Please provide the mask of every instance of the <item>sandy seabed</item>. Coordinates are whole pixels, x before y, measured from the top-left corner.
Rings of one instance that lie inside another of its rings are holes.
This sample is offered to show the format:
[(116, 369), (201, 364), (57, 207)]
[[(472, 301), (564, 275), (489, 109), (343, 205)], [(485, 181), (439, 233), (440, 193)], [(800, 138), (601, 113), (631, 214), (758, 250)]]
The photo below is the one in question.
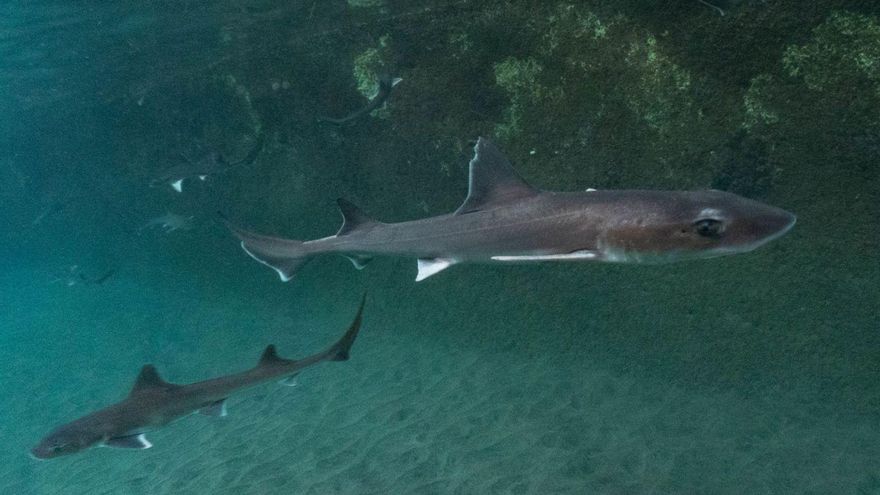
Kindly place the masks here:
[(252, 367), (265, 343), (276, 342), (282, 355), (298, 357), (322, 348), (337, 338), (353, 314), (357, 295), (338, 300), (335, 311), (273, 309), (249, 299), (206, 297), (193, 304), (196, 289), (148, 290), (124, 275), (99, 288), (47, 286), (45, 274), (18, 272), (0, 278), (6, 298), (2, 377), (4, 390), (0, 494), (184, 494), (593, 493), (879, 493), (880, 435), (875, 423), (810, 417), (790, 394), (754, 396), (732, 391), (691, 390), (661, 381), (616, 374), (591, 364), (583, 355), (533, 352), (493, 346), (491, 334), (465, 348), (417, 326), (392, 328), (394, 302), (369, 300), (363, 330), (348, 363), (326, 363), (302, 374), (296, 388), (267, 384), (231, 398), (226, 418), (188, 417), (148, 435), (155, 447), (142, 452), (103, 448), (48, 462), (33, 461), (25, 453), (51, 427), (124, 397), (142, 363), (154, 362), (168, 381), (188, 382)]

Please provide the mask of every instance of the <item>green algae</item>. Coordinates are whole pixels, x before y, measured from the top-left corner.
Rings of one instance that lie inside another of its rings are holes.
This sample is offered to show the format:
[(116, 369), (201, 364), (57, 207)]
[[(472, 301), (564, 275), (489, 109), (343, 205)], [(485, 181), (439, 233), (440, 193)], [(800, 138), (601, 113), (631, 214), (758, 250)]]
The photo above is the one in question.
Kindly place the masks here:
[(810, 89), (820, 91), (854, 89), (864, 86), (872, 86), (876, 94), (880, 97), (880, 24), (877, 17), (839, 11), (831, 14), (826, 21), (815, 29), (813, 38), (808, 44), (791, 46), (787, 48), (783, 57), (783, 65), (789, 75), (802, 78)]
[(543, 69), (542, 65), (534, 58), (520, 59), (510, 57), (494, 65), (495, 83), (504, 90), (510, 99), (510, 105), (504, 110), (504, 120), (496, 126), (495, 131), (499, 137), (508, 138), (516, 136), (521, 130), (522, 121), (529, 110), (542, 101), (549, 98), (562, 98), (562, 93), (557, 87), (552, 91), (543, 85), (540, 81), (540, 76)]
[(474, 43), (471, 37), (465, 32), (450, 33), (447, 39), (448, 43), (453, 49), (453, 53), (456, 58), (464, 56), (474, 48)]
[(694, 115), (685, 115), (694, 106), (691, 96), (692, 78), (689, 72), (678, 64), (666, 53), (655, 35), (643, 31), (624, 16), (617, 15), (604, 19), (588, 8), (568, 3), (559, 3), (547, 18), (541, 50), (547, 57), (562, 56), (567, 64), (564, 79), (576, 78), (599, 80), (597, 73), (614, 71), (619, 77), (607, 78), (607, 93), (616, 93), (617, 98), (626, 102), (627, 107), (650, 127), (662, 133)]
[(539, 83), (538, 78), (543, 68), (534, 58), (518, 59), (511, 57), (494, 65), (495, 82), (516, 100), (533, 101), (539, 100), (546, 91)]
[(385, 0), (347, 0), (348, 6), (355, 8), (362, 8), (379, 7), (385, 5)]
[(575, 4), (562, 2), (556, 5), (554, 10), (549, 14), (546, 20), (546, 27), (543, 37), (543, 50), (547, 53), (551, 53), (561, 46), (569, 43), (572, 39), (597, 40), (606, 38), (614, 21), (603, 20), (594, 12), (583, 8)]
[(780, 119), (778, 111), (771, 108), (767, 97), (779, 83), (775, 80), (773, 76), (768, 74), (761, 74), (753, 78), (749, 85), (748, 89), (743, 97), (743, 103), (745, 110), (745, 118), (743, 123), (743, 127), (749, 130), (778, 123)]
[[(593, 165), (590, 181), (607, 186), (621, 181), (638, 182), (652, 176), (680, 182), (693, 175), (686, 172), (687, 163), (681, 156), (717, 135), (717, 126), (703, 118), (702, 109), (705, 104), (697, 95), (701, 83), (670, 52), (664, 36), (654, 35), (624, 15), (604, 13), (587, 5), (558, 1), (537, 12), (528, 22), (528, 38), (534, 41), (522, 47), (517, 54), (494, 62), (492, 66), (495, 85), (505, 94), (507, 103), (494, 127), (496, 135), (503, 139), (524, 138), (539, 142), (552, 135), (557, 144), (554, 153), (563, 157), (561, 165), (571, 174), (585, 169), (575, 161), (577, 155), (561, 151), (588, 149)], [(613, 166), (612, 156), (604, 157), (596, 147), (615, 147), (620, 151), (621, 127), (642, 137), (635, 146), (627, 145), (624, 160), (643, 162), (649, 155), (654, 157), (653, 163), (643, 163), (644, 168), (623, 170)], [(697, 182), (709, 182), (712, 171), (706, 167), (704, 176), (697, 178)], [(673, 149), (672, 142), (690, 142), (684, 148)]]
[(743, 127), (756, 135), (773, 136), (777, 139), (786, 134), (801, 134), (803, 128), (828, 122), (837, 122), (841, 129), (849, 129), (857, 133), (870, 132), (880, 126), (880, 117), (875, 110), (880, 104), (880, 25), (877, 18), (848, 12), (837, 11), (832, 13), (812, 31), (812, 38), (806, 43), (787, 46), (782, 54), (779, 71), (754, 76), (742, 100), (745, 112)]
[(355, 55), (353, 59), (353, 73), (357, 86), (358, 91), (367, 98), (372, 98), (378, 93), (378, 79), (381, 74), (388, 70), (391, 51), (391, 36), (385, 35), (380, 38), (377, 46), (370, 47)]
[(649, 34), (645, 39), (632, 42), (624, 60), (630, 72), (629, 77), (630, 84), (625, 86), (625, 97), (631, 110), (638, 115), (652, 128), (661, 132), (667, 131), (669, 126), (680, 126), (684, 124), (684, 120), (696, 116), (691, 113), (694, 104), (690, 94), (691, 78), (689, 72), (681, 67), (658, 48), (657, 39)]
[[(371, 99), (377, 95), (379, 90), (379, 78), (389, 73), (392, 54), (391, 41), (391, 36), (386, 34), (380, 37), (376, 46), (368, 47), (354, 56), (352, 62), (352, 74), (355, 80), (358, 92), (366, 98)], [(371, 112), (371, 116), (384, 119), (388, 117), (388, 111), (384, 106)]]

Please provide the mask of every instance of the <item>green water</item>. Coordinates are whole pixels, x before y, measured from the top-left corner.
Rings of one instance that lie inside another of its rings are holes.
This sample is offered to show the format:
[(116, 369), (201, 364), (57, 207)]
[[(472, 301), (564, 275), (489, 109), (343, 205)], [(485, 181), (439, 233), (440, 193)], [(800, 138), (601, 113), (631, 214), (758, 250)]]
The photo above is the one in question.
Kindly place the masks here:
[[(865, 1), (717, 1), (725, 15), (695, 0), (592, 2), (262, 1), (247, 2), (8, 2), (0, 7), (0, 339), (0, 493), (29, 494), (638, 493), (679, 494), (880, 493), (880, 165), (880, 5)], [(412, 259), (378, 258), (359, 272), (344, 258), (318, 257), (287, 284), (244, 254), (214, 214), (218, 209), (257, 230), (305, 239), (331, 235), (339, 226), (335, 198), (346, 197), (380, 220), (399, 221), (452, 212), (465, 197), (472, 140), (492, 136), (531, 184), (548, 190), (720, 188), (781, 207), (799, 215), (793, 231), (755, 252), (724, 258), (658, 266), (547, 263), (528, 266), (459, 265), (417, 284)], [(294, 359), (325, 348), (348, 326), (363, 291), (368, 292), (363, 329), (348, 362), (323, 364), (301, 374), (297, 388), (264, 385), (230, 398), (228, 418), (187, 417), (148, 435), (155, 447), (140, 452), (100, 448), (42, 463), (26, 454), (51, 428), (124, 398), (143, 363), (154, 363), (167, 380), (186, 383), (250, 368), (269, 342)], [(236, 159), (247, 154), (259, 132), (267, 141), (256, 162), (177, 192), (148, 184), (157, 173), (189, 156), (215, 151)], [(341, 116), (364, 105), (371, 80), (384, 70), (404, 79), (383, 109), (347, 127), (320, 125), (317, 116)], [(167, 233), (143, 225), (166, 211), (193, 217), (191, 228)], [(86, 283), (114, 270), (104, 283)]]

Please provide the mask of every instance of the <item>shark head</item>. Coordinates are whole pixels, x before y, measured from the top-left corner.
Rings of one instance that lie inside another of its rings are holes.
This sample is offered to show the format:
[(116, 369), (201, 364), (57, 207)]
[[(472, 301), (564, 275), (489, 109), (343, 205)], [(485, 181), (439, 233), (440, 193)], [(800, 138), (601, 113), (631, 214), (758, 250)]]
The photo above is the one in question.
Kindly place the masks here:
[(606, 257), (613, 261), (662, 262), (715, 257), (751, 251), (783, 235), (791, 229), (796, 221), (796, 216), (787, 211), (730, 193), (714, 190), (690, 192), (679, 192), (651, 203), (648, 207), (649, 215), (635, 214), (619, 224), (610, 226), (604, 239)]
[(97, 445), (104, 440), (104, 436), (100, 433), (94, 432), (89, 428), (74, 422), (60, 427), (50, 433), (39, 442), (30, 452), (31, 456), (36, 459), (44, 460), (76, 453)]

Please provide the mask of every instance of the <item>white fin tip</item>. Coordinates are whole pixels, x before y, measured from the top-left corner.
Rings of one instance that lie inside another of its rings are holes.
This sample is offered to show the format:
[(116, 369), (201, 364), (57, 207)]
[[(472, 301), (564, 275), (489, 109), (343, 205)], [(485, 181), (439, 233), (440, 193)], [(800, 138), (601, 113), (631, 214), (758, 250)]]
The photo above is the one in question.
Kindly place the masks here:
[(287, 275), (281, 270), (275, 267), (253, 254), (246, 246), (245, 242), (241, 241), (240, 245), (245, 252), (253, 259), (258, 262), (274, 270), (279, 276), (282, 282), (287, 282), (293, 278)]

